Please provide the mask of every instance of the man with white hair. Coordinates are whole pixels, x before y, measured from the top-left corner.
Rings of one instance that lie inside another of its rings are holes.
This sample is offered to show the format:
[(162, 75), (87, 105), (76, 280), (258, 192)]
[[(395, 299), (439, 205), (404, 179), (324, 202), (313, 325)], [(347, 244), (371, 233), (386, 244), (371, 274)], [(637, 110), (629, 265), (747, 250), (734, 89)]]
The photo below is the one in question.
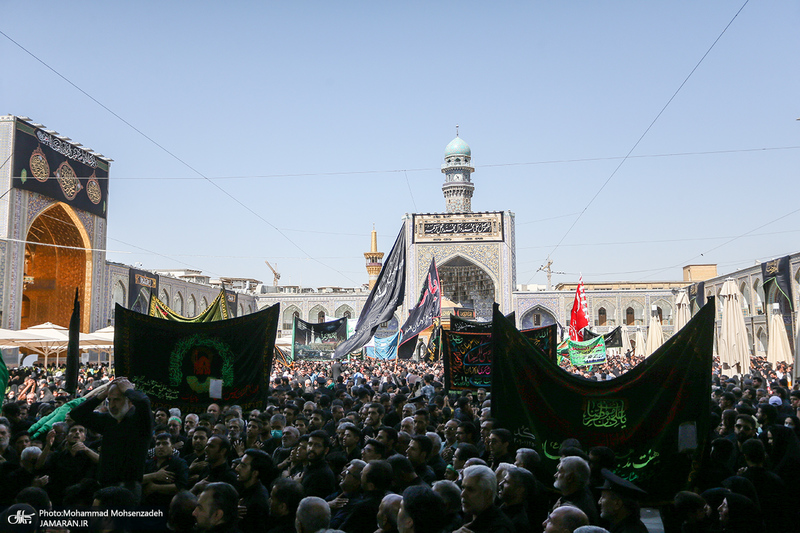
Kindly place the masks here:
[[(148, 451), (153, 431), (150, 401), (145, 393), (135, 390), (133, 385), (127, 378), (121, 377), (111, 382), (94, 389), (86, 396), (87, 400), (68, 413), (71, 419), (87, 428), (103, 435), (97, 478), (103, 487), (123, 482), (138, 498), (141, 494), (141, 483)], [(107, 400), (107, 414), (93, 411), (105, 400)]]
[(515, 533), (515, 528), (511, 520), (494, 504), (497, 494), (497, 479), (495, 473), (488, 467), (481, 465), (467, 466), (463, 471), (461, 498), (463, 512), (473, 519), (457, 531), (464, 533), (468, 532), (475, 533)]
[(321, 530), (328, 529), (330, 522), (331, 512), (327, 502), (321, 498), (312, 496), (301, 499), (296, 513), (295, 526), (297, 533), (315, 533)]
[(594, 498), (589, 487), (589, 482), (591, 473), (590, 466), (587, 461), (577, 456), (568, 456), (561, 459), (557, 470), (554, 476), (554, 487), (561, 495), (554, 508), (564, 505), (571, 505), (583, 511), (588, 518), (590, 524), (595, 525), (599, 524), (599, 516)]

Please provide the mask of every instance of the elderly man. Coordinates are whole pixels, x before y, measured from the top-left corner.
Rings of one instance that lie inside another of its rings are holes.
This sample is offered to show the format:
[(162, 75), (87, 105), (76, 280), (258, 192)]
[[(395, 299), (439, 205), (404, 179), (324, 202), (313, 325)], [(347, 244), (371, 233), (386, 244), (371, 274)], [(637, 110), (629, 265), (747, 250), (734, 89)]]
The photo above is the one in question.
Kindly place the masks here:
[(576, 507), (569, 505), (564, 505), (553, 510), (549, 515), (542, 525), (544, 533), (572, 533), (580, 527), (589, 525), (589, 520), (585, 513)]
[[(92, 390), (87, 396), (87, 400), (72, 410), (69, 415), (73, 420), (88, 429), (104, 435), (97, 472), (98, 480), (104, 486), (121, 483), (133, 492), (138, 500), (141, 496), (141, 486), (147, 454), (152, 436), (152, 421), (149, 397), (142, 392), (135, 390), (133, 384), (127, 378), (122, 377)], [(107, 400), (108, 413), (94, 412), (103, 400)]]
[(458, 531), (462, 533), (515, 533), (516, 529), (511, 521), (494, 503), (497, 496), (497, 479), (495, 474), (490, 468), (480, 465), (465, 467), (463, 472), (462, 489), (461, 495), (463, 512), (468, 516), (472, 517), (471, 521), (467, 523)]
[(590, 524), (597, 525), (599, 521), (599, 517), (592, 493), (588, 486), (591, 473), (590, 466), (586, 460), (576, 456), (569, 456), (561, 459), (557, 470), (554, 476), (554, 487), (561, 495), (555, 507), (568, 504), (581, 509), (589, 519)]
[(378, 529), (375, 533), (398, 533), (398, 515), (402, 500), (402, 496), (392, 493), (385, 496), (382, 500), (377, 515), (377, 521)]
[(601, 518), (611, 524), (610, 531), (614, 533), (647, 533), (648, 529), (640, 519), (640, 511), (639, 500), (646, 495), (644, 491), (631, 482), (620, 477), (609, 470), (603, 468), (601, 473), (605, 480), (599, 501)]
[(315, 533), (321, 530), (325, 530), (329, 528), (331, 513), (328, 504), (322, 498), (310, 496), (301, 500), (297, 510), (295, 525), (297, 533)]

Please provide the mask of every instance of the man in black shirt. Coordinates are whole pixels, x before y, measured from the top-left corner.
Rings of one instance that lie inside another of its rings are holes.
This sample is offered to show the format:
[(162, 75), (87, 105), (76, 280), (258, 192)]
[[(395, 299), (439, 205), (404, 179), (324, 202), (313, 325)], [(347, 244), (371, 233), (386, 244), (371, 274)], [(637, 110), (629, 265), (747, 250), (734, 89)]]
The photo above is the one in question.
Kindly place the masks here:
[(228, 464), (227, 459), (231, 446), (230, 441), (225, 437), (215, 435), (208, 439), (205, 451), (206, 459), (208, 463), (209, 467), (207, 475), (195, 484), (191, 492), (198, 495), (203, 491), (208, 484), (216, 482), (223, 482), (232, 485), (236, 485), (237, 475)]
[(274, 466), (271, 458), (265, 451), (254, 449), (247, 449), (242, 457), (241, 461), (236, 467), (238, 478), (240, 499), (239, 504), (239, 514), (240, 520), (238, 526), (242, 533), (261, 532), (269, 517), (269, 490), (264, 486), (270, 484), (275, 476)]
[(333, 493), (336, 489), (335, 475), (325, 460), (326, 455), (329, 453), (330, 447), (329, 439), (327, 433), (321, 430), (315, 430), (310, 433), (307, 448), (307, 459), (309, 463), (306, 467), (303, 473), (302, 484), (306, 496), (314, 496), (323, 498)]
[[(133, 385), (127, 378), (121, 377), (109, 383), (94, 389), (87, 395), (87, 400), (72, 410), (69, 415), (74, 421), (93, 431), (102, 434), (103, 438), (98, 467), (98, 481), (104, 486), (122, 483), (139, 498), (141, 493), (141, 483), (144, 472), (144, 466), (152, 435), (152, 418), (149, 398), (143, 392), (135, 390)], [(94, 412), (103, 400), (107, 400), (107, 412)]]
[(145, 474), (143, 478), (143, 487), (144, 501), (152, 506), (168, 507), (172, 497), (180, 491), (186, 489), (188, 482), (188, 468), (185, 461), (174, 453), (174, 444), (177, 437), (168, 433), (160, 433), (155, 440), (155, 455), (153, 459), (149, 459), (145, 465)]

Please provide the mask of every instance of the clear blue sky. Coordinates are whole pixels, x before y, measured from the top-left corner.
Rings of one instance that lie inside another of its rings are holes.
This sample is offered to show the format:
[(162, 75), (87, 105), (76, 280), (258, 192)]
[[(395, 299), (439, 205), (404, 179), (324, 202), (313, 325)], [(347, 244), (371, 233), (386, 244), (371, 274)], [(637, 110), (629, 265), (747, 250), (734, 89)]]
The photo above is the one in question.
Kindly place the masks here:
[(581, 271), (586, 281), (680, 279), (683, 263), (719, 263), (721, 273), (800, 250), (798, 191), (800, 163), (800, 58), (799, 4), (780, 0), (748, 3), (617, 172), (613, 172), (733, 18), (743, 2), (79, 2), (4, 2), (0, 31), (211, 181), (159, 148), (0, 34), (0, 112), (25, 116), (114, 159), (110, 183), (108, 259), (152, 269), (192, 267), (217, 275), (273, 279), (263, 259), (276, 264), (285, 284), (358, 286), (367, 280), (363, 257), (374, 222), (382, 251), (388, 253), (405, 213), (443, 211), (441, 162), (456, 125), (474, 153), (474, 211), (512, 210), (517, 220), (517, 283), (546, 283), (545, 275), (534, 273), (552, 251), (555, 282), (575, 280)]

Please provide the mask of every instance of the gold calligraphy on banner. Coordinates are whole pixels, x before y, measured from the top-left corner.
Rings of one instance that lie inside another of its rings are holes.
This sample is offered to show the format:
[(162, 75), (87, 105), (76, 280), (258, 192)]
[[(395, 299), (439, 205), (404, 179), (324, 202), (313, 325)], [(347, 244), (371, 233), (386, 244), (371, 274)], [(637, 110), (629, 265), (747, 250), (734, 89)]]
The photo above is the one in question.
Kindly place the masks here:
[(590, 427), (609, 428), (625, 428), (627, 424), (627, 420), (625, 412), (625, 404), (624, 400), (609, 399), (611, 400), (587, 400), (584, 406), (583, 424)]

